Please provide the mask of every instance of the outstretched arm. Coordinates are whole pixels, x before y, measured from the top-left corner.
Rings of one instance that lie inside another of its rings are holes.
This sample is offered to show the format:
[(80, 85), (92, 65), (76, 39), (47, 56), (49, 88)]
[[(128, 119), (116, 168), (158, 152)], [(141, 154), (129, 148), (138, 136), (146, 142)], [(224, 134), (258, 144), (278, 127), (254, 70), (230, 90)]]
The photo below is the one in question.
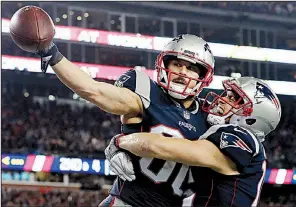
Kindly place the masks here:
[(205, 140), (190, 141), (185, 139), (171, 138), (167, 138), (160, 134), (148, 133), (136, 133), (124, 136), (123, 136), (118, 139), (118, 144), (120, 148), (127, 150), (138, 156), (143, 157), (151, 157), (178, 162), (181, 163), (192, 166), (196, 166), (207, 167), (212, 169), (222, 174), (229, 175), (239, 174), (234, 163), (217, 148), (214, 144), (209, 141)]
[(108, 83), (102, 82), (98, 82), (92, 79), (89, 75), (82, 71), (79, 67), (68, 60), (67, 58), (63, 57), (60, 62), (59, 62), (52, 67), (59, 79), (68, 87), (80, 96), (85, 99), (96, 105), (103, 110), (110, 113), (121, 115), (132, 114), (136, 115), (142, 113), (143, 108), (142, 103), (139, 96), (133, 92), (128, 89), (124, 88), (120, 88)]

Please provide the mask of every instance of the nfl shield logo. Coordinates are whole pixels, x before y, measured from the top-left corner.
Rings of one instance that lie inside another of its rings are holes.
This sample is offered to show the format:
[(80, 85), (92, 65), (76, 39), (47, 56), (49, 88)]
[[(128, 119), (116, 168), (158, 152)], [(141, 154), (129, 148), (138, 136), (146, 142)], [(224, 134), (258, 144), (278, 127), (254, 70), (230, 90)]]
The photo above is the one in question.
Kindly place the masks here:
[(124, 75), (120, 75), (122, 76), (113, 84), (118, 87), (123, 87), (123, 85), (126, 81), (130, 79), (130, 76), (126, 75), (127, 74), (122, 74)]
[(185, 110), (184, 109), (183, 115), (185, 119), (190, 119), (190, 112), (189, 112)]

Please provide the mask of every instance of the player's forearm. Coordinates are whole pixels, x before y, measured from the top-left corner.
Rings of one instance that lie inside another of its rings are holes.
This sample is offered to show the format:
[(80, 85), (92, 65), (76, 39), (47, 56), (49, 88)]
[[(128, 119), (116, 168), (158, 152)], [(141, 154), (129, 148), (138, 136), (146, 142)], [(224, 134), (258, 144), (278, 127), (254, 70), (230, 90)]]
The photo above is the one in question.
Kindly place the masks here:
[(52, 67), (52, 68), (60, 80), (68, 87), (80, 96), (84, 98), (88, 96), (92, 93), (92, 88), (94, 84), (93, 82), (95, 82), (90, 76), (83, 71), (76, 65), (71, 62), (64, 57), (63, 58), (60, 62), (53, 66)]
[(129, 135), (120, 137), (119, 142), (119, 147), (129, 151), (138, 156), (143, 157), (150, 157), (157, 158), (170, 161), (173, 161), (192, 166), (208, 167), (222, 174), (229, 175), (238, 174), (234, 163), (230, 159), (223, 155), (217, 147), (210, 142), (206, 140), (191, 141), (186, 139), (172, 138), (165, 137), (160, 134), (146, 133), (137, 133)]
[(124, 135), (126, 136), (121, 136), (118, 140), (118, 144), (120, 148), (129, 151), (134, 154), (141, 157), (156, 157), (156, 155), (151, 149), (149, 145), (151, 145), (151, 142), (154, 138), (159, 136), (159, 134), (141, 133), (133, 133), (135, 134)]
[(160, 134), (150, 133), (136, 133), (120, 137), (119, 142), (119, 147), (123, 149), (127, 150), (136, 155), (142, 157), (152, 157), (167, 160), (179, 162), (184, 164), (193, 165), (199, 165), (193, 161), (192, 156), (196, 156), (196, 154), (192, 155), (191, 152), (189, 156), (187, 153), (187, 149), (192, 146), (192, 142), (184, 139), (180, 140), (177, 138), (166, 138)]
[(98, 82), (94, 80), (87, 74), (83, 71), (76, 65), (71, 62), (64, 57), (61, 61), (52, 67), (59, 79), (68, 87), (76, 93), (81, 97), (87, 100), (96, 105), (103, 110), (110, 113), (121, 115), (131, 114), (136, 113), (140, 113), (141, 109), (140, 103), (135, 97), (135, 95), (131, 94), (132, 92), (127, 89), (117, 87), (107, 83), (102, 82)]

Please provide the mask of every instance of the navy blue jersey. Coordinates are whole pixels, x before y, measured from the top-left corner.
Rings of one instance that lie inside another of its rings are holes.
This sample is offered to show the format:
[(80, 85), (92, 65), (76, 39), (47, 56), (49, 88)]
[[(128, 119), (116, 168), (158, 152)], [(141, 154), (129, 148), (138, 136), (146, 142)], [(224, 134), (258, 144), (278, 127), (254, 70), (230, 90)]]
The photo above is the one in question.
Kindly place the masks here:
[(194, 202), (194, 206), (233, 206), (244, 207), (257, 206), (264, 179), (266, 168), (266, 157), (263, 145), (261, 143), (252, 132), (241, 127), (232, 125), (217, 125), (210, 128), (200, 139), (206, 139), (216, 145), (221, 151), (225, 155), (231, 159), (236, 165), (239, 175), (222, 175), (210, 169), (203, 168), (192, 168), (192, 174), (194, 178), (196, 195)]
[[(136, 70), (131, 70), (123, 74), (114, 84), (120, 87), (125, 87), (138, 94), (142, 101), (144, 109), (141, 123), (137, 124), (126, 124), (122, 125), (122, 130), (124, 134), (128, 134), (136, 132), (144, 132), (161, 133), (168, 137), (173, 137), (182, 138), (194, 140), (207, 131), (208, 127), (206, 120), (206, 114), (200, 110), (200, 104), (198, 100), (195, 100), (190, 109), (186, 109), (180, 104), (170, 97), (158, 84), (153, 81), (144, 73)], [(184, 195), (185, 186), (189, 178), (189, 167), (175, 162), (162, 160), (154, 158), (143, 158), (130, 154), (134, 167), (136, 180), (131, 182), (125, 182), (119, 178), (116, 179), (110, 193), (118, 197), (125, 202), (133, 206), (181, 206)]]

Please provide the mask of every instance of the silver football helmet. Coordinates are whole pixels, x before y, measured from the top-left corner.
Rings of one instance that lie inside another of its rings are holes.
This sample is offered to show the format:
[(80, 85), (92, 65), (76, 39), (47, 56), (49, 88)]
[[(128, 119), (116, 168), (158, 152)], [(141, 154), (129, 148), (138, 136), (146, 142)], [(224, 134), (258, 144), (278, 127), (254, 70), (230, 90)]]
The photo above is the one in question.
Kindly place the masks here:
[[(196, 96), (202, 89), (210, 84), (212, 80), (214, 71), (214, 57), (207, 42), (201, 38), (197, 36), (189, 34), (184, 34), (176, 37), (166, 45), (164, 49), (158, 56), (155, 64), (157, 71), (157, 83), (162, 87), (168, 91), (168, 94), (177, 99), (184, 99), (190, 96)], [(199, 78), (197, 79), (181, 74), (175, 73), (171, 71), (167, 68), (169, 60), (173, 59), (171, 58), (176, 58), (188, 61), (194, 64), (198, 64), (202, 71)], [(175, 74), (183, 77), (189, 80), (187, 84), (183, 86), (173, 83), (171, 79), (171, 74)], [(190, 81), (194, 81), (193, 80), (197, 81), (196, 85), (193, 89), (188, 88)]]
[[(277, 96), (263, 80), (251, 77), (241, 77), (241, 78), (223, 81), (224, 92), (221, 95), (211, 92), (206, 96), (205, 101), (202, 107), (204, 111), (209, 112), (208, 121), (212, 124), (225, 124), (225, 119), (229, 117), (229, 123), (249, 129), (262, 141), (264, 141), (265, 136), (275, 129), (280, 122), (281, 114), (281, 106)], [(219, 100), (230, 105), (231, 109), (223, 114), (217, 113), (215, 109), (217, 107)], [(228, 102), (223, 98), (229, 90), (233, 91), (237, 96), (236, 102)]]

